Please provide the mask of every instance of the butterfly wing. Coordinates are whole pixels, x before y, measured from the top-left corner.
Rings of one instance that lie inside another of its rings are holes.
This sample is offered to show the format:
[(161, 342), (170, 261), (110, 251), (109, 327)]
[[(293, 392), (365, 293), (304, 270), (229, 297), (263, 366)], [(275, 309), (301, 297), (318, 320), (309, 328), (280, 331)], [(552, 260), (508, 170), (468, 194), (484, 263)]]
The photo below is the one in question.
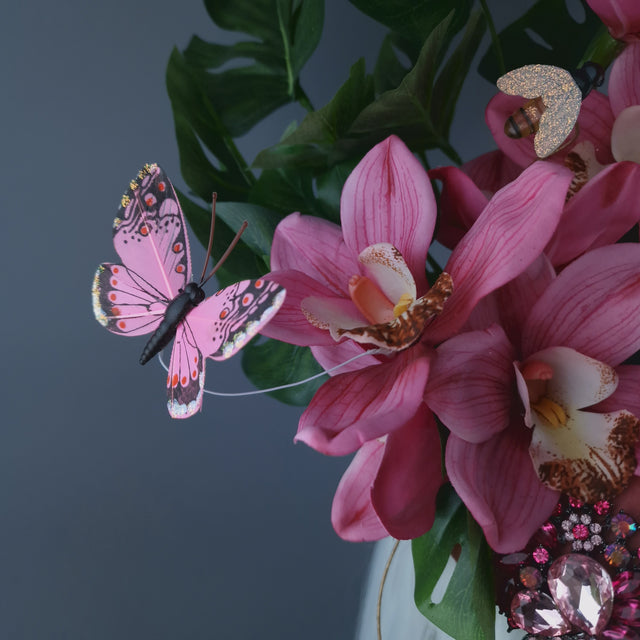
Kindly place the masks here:
[(98, 268), (95, 275), (92, 290), (93, 309), (96, 318), (105, 328), (114, 333), (131, 336), (146, 334), (156, 329), (162, 319), (166, 305), (161, 293), (153, 289), (149, 283), (136, 273), (119, 264), (103, 263)]
[(122, 196), (121, 205), (113, 225), (114, 245), (124, 265), (138, 274), (152, 290), (161, 294), (166, 301), (172, 300), (191, 278), (191, 264), (188, 238), (186, 233), (184, 217), (172, 184), (162, 169), (156, 165), (145, 165), (138, 174), (137, 179), (132, 180), (126, 193)]
[(204, 359), (224, 360), (235, 354), (273, 317), (284, 301), (285, 291), (279, 284), (260, 279), (243, 281), (222, 289), (192, 310), (178, 328), (174, 342), (167, 380), (169, 414), (175, 418), (186, 418), (198, 411), (201, 405), (205, 378)]
[(582, 94), (570, 72), (564, 69), (549, 65), (534, 64), (525, 66), (511, 71), (498, 79), (496, 83), (500, 91), (508, 95), (515, 95), (530, 99), (541, 97), (545, 106), (534, 141), (534, 147), (538, 157), (544, 158), (554, 153), (570, 133), (577, 121), (582, 101)]

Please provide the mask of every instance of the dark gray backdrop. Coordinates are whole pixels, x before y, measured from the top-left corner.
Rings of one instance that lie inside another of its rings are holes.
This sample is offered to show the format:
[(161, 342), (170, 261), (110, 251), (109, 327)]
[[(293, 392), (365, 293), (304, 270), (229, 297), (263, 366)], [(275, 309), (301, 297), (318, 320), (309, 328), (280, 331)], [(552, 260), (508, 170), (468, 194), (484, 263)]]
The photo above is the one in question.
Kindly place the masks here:
[[(115, 259), (110, 227), (124, 188), (143, 162), (160, 162), (179, 188), (184, 188), (164, 80), (166, 62), (173, 46), (184, 47), (193, 33), (214, 40), (214, 29), (200, 1), (177, 2), (40, 0), (5, 5), (0, 25), (2, 96), (2, 213), (3, 335), (2, 424), (0, 431), (0, 637), (20, 640), (265, 638), (319, 640), (352, 638), (370, 546), (344, 543), (333, 533), (329, 518), (332, 493), (349, 459), (329, 459), (292, 442), (300, 411), (262, 396), (239, 400), (206, 397), (203, 413), (187, 421), (171, 421), (166, 410), (163, 372), (155, 361), (142, 368), (137, 362), (143, 341), (112, 336), (94, 321), (90, 303), (90, 284), (98, 262)], [(328, 0), (324, 39), (302, 76), (304, 87), (317, 107), (325, 103), (346, 78), (351, 64), (363, 54), (370, 70), (384, 30), (342, 0)], [(481, 81), (466, 90), (469, 122), (458, 129), (453, 142), (468, 156), (494, 146), (482, 123), (483, 105), (494, 89)], [(241, 148), (251, 160), (258, 150), (277, 141), (288, 122), (304, 114), (290, 106), (241, 141)], [(236, 361), (208, 367), (207, 386), (230, 392), (249, 388)], [(194, 271), (201, 263), (203, 250), (194, 247)]]

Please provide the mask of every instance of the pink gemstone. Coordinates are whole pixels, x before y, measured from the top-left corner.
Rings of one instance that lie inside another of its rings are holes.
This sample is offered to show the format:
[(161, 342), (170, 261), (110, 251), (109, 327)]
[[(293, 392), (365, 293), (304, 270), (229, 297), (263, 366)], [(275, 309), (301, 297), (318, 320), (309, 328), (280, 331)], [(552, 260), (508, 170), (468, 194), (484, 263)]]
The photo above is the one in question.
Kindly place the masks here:
[(613, 610), (613, 615), (617, 622), (621, 623), (627, 626), (640, 627), (640, 601), (636, 599), (628, 599), (615, 604)]
[(587, 526), (583, 524), (579, 524), (574, 526), (572, 532), (575, 539), (580, 540), (585, 540), (589, 535), (589, 531)]
[(594, 503), (594, 509), (598, 515), (602, 516), (607, 514), (611, 508), (611, 504), (606, 500), (602, 500)]
[(616, 599), (634, 597), (640, 596), (640, 572), (624, 571), (619, 574), (613, 581), (613, 585)]
[(548, 550), (543, 547), (538, 547), (533, 551), (532, 556), (535, 562), (542, 564), (546, 563), (549, 559), (549, 554)]
[(596, 635), (605, 628), (611, 616), (613, 604), (613, 588), (611, 579), (605, 568), (592, 558), (581, 554), (567, 554), (556, 559), (549, 569), (547, 577), (548, 586), (555, 602), (566, 619), (585, 632)]
[(583, 503), (578, 499), (570, 496), (569, 501), (570, 506), (574, 508), (578, 508), (582, 507)]
[(511, 604), (512, 621), (520, 628), (531, 634), (537, 634), (543, 637), (551, 637), (570, 632), (571, 626), (563, 617), (550, 596), (546, 593), (534, 591), (520, 591), (514, 597)]
[(520, 581), (523, 586), (528, 589), (535, 589), (539, 588), (543, 581), (542, 575), (540, 571), (534, 567), (528, 566), (520, 569), (519, 576)]
[(604, 640), (640, 640), (640, 636), (634, 630), (624, 627), (614, 625), (603, 631), (599, 637)]

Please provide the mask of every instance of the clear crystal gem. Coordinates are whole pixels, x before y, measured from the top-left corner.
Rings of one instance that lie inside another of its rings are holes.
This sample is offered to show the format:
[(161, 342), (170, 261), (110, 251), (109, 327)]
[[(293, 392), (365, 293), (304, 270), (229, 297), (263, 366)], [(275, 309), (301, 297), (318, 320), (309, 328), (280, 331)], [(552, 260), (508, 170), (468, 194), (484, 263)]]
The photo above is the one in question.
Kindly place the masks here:
[(547, 578), (549, 589), (558, 608), (567, 619), (578, 628), (593, 635), (600, 633), (606, 626), (611, 616), (613, 604), (613, 587), (611, 578), (605, 568), (592, 558), (579, 554), (568, 554), (560, 557), (554, 561), (549, 569)]
[(530, 634), (536, 634), (543, 637), (552, 637), (570, 632), (571, 624), (565, 620), (552, 599), (547, 593), (528, 590), (516, 593), (511, 604), (512, 619), (518, 627)]

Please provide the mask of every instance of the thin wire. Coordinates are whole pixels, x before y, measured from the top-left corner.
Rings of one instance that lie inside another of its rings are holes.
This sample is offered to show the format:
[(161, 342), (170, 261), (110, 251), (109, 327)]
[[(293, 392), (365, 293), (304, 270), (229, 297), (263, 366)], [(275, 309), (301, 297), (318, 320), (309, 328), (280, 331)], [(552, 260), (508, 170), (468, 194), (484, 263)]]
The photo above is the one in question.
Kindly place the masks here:
[[(244, 392), (234, 392), (232, 393), (220, 392), (204, 389), (203, 392), (210, 395), (222, 397), (237, 397), (262, 394), (294, 387), (301, 385), (314, 380), (322, 376), (327, 375), (336, 370), (358, 359), (367, 355), (375, 355), (386, 352), (384, 349), (376, 349), (363, 352), (351, 358), (346, 361), (303, 380), (271, 388)], [(162, 352), (158, 356), (161, 366), (168, 372), (169, 370), (162, 357)]]
[(203, 269), (202, 274), (200, 280), (200, 285), (201, 287), (205, 279), (206, 271), (211, 255), (214, 235), (215, 221), (215, 209), (217, 198), (217, 193), (213, 191), (212, 198), (212, 215), (210, 227), (210, 232), (206, 257), (204, 261)]
[(391, 563), (398, 548), (400, 540), (396, 540), (396, 541), (390, 554), (384, 569), (379, 589), (376, 611), (376, 620), (377, 636), (378, 640), (382, 640), (381, 621), (381, 610), (383, 591), (386, 580)]

